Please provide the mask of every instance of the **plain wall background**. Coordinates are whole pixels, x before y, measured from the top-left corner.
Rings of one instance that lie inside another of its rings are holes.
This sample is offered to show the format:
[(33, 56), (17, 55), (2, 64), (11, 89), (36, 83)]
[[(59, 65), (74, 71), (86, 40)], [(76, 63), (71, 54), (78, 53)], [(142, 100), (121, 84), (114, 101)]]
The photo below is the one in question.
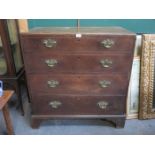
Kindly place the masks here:
[[(155, 33), (155, 19), (80, 19), (80, 26), (98, 26), (96, 27), (105, 26), (120, 26), (125, 28), (136, 33)], [(76, 27), (77, 25), (77, 19), (28, 19), (28, 23), (29, 29), (36, 27), (46, 27), (50, 26), (55, 27)]]

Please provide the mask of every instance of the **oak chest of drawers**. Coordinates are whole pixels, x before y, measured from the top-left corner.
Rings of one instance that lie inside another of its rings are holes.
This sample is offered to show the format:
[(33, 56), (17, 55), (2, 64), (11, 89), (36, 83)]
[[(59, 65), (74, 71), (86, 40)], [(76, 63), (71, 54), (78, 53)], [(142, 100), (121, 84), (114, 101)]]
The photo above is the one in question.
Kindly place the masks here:
[(100, 28), (81, 28), (77, 30), (76, 28), (37, 28), (26, 33), (21, 33), (21, 39), (23, 55), (27, 79), (31, 105), (31, 124), (33, 128), (37, 128), (42, 120), (48, 119), (67, 118), (96, 118), (109, 120), (115, 123), (116, 127), (123, 127), (125, 123), (126, 105), (126, 100), (129, 82), (132, 63), (135, 40), (135, 34), (119, 27), (104, 27)]

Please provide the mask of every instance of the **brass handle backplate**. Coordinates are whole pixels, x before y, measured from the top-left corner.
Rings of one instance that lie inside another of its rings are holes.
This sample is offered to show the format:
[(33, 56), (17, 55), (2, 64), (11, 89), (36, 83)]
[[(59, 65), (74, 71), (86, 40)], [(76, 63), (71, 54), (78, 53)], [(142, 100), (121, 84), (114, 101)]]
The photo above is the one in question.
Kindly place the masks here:
[(96, 104), (98, 105), (100, 109), (106, 109), (109, 104), (108, 102), (104, 101), (100, 101)]
[(98, 82), (100, 83), (99, 84), (102, 88), (106, 88), (110, 86), (111, 85), (111, 81), (106, 80), (102, 80)]
[(50, 106), (55, 109), (56, 109), (62, 105), (62, 103), (58, 101), (52, 101), (49, 103), (49, 107)]
[(47, 65), (47, 66), (53, 68), (51, 67), (57, 66), (55, 65), (59, 62), (55, 59), (46, 59), (45, 62)]
[(104, 40), (100, 42), (101, 46), (104, 46), (106, 48), (111, 48), (113, 46), (115, 42), (114, 41), (110, 39), (105, 39), (107, 40)]
[(47, 39), (43, 40), (43, 44), (46, 46), (44, 47), (51, 48), (53, 47), (56, 46), (57, 43), (56, 40), (50, 39)]
[(100, 61), (100, 62), (102, 66), (102, 67), (107, 68), (111, 67), (112, 63), (113, 64), (112, 60), (107, 59), (103, 59), (101, 60)]
[(59, 85), (59, 81), (55, 80), (49, 80), (51, 81), (47, 81), (47, 83), (50, 88), (54, 88), (58, 86)]

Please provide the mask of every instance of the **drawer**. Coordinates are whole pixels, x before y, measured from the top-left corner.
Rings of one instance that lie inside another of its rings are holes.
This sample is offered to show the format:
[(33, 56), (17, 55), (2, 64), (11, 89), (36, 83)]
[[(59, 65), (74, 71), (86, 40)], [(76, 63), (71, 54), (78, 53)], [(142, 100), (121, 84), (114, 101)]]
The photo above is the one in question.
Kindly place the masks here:
[(47, 75), (39, 74), (35, 74), (33, 75), (28, 75), (27, 78), (31, 93), (37, 93), (56, 94), (90, 94), (95, 95), (93, 94), (108, 95), (122, 95), (127, 93), (128, 82), (128, 78), (129, 79), (127, 75), (109, 74), (104, 75), (100, 74), (93, 75), (91, 74), (56, 74), (58, 75), (50, 74), (45, 74)]
[(72, 51), (72, 53), (79, 52), (100, 52), (107, 51), (105, 52), (112, 51), (116, 51), (118, 50), (123, 52), (128, 51), (132, 51), (133, 47), (134, 47), (135, 37), (136, 36), (114, 35), (82, 35), (82, 37), (77, 39), (75, 35), (40, 35), (25, 35), (25, 37), (23, 33), (21, 36), (23, 50), (24, 52), (28, 52), (31, 50), (33, 50), (33, 52), (43, 52), (50, 51), (52, 52), (56, 51), (58, 53), (62, 53), (70, 51)]
[(73, 96), (53, 95), (55, 96), (49, 95), (43, 95), (39, 96), (33, 96), (32, 99), (32, 114), (49, 115), (112, 115), (123, 114), (125, 113), (126, 97), (124, 96), (77, 96), (71, 95)]
[(133, 58), (131, 53), (119, 55), (117, 54), (110, 55), (110, 54), (83, 54), (78, 54), (74, 55), (66, 54), (58, 55), (60, 54), (51, 54), (50, 52), (40, 53), (36, 53), (30, 52), (32, 53), (26, 53), (24, 57), (25, 61), (25, 65), (27, 73), (45, 73), (49, 72), (54, 73), (110, 73), (114, 72), (119, 73), (128, 73), (128, 72), (127, 68), (131, 68), (131, 62)]

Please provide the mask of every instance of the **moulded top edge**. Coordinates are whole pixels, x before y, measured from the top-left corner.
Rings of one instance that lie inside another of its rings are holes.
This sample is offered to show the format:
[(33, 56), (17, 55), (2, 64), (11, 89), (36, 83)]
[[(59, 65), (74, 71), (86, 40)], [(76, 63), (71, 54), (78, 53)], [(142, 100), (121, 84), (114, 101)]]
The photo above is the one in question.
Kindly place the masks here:
[(91, 34), (96, 35), (94, 34), (99, 35), (106, 34), (125, 35), (135, 35), (135, 33), (129, 31), (121, 27), (113, 27), (107, 26), (109, 27), (82, 27), (78, 28), (74, 27), (38, 27), (31, 29), (27, 32), (21, 32), (21, 34), (57, 34), (55, 35), (64, 34), (78, 34), (76, 33), (83, 34)]

